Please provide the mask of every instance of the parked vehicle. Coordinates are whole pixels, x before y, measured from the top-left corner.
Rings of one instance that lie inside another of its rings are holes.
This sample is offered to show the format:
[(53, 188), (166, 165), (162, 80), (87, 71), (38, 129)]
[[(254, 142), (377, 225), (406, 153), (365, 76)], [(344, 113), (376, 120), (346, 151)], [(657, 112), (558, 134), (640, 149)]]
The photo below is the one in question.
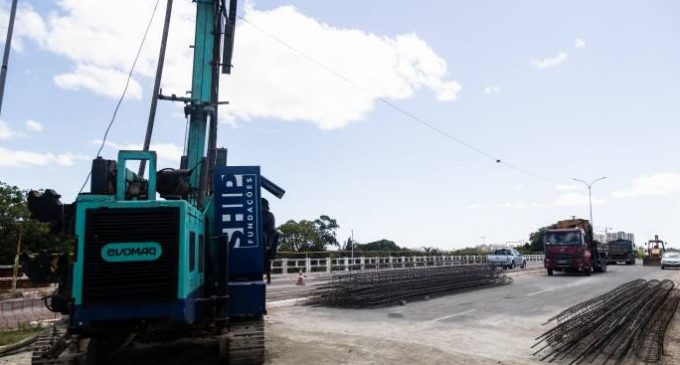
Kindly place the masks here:
[(544, 251), (545, 255), (544, 264), (548, 274), (552, 276), (554, 271), (579, 272), (589, 275), (593, 272), (605, 272), (607, 267), (608, 253), (607, 246), (594, 240), (592, 226), (588, 220), (580, 219), (571, 219), (557, 222), (548, 229), (544, 237)]
[(621, 239), (616, 239), (618, 240), (611, 241), (607, 243), (608, 253), (608, 264), (615, 264), (619, 262), (624, 262), (629, 265), (635, 264), (636, 257), (635, 252), (635, 246), (633, 242), (629, 240)]
[(495, 250), (492, 254), (487, 256), (487, 262), (493, 266), (497, 266), (506, 269), (514, 269), (515, 267), (526, 268), (526, 261), (523, 255), (516, 250), (511, 248), (504, 249), (499, 249)]
[(661, 268), (662, 270), (666, 268), (667, 267), (680, 267), (680, 253), (676, 252), (665, 252), (662, 257), (661, 260)]

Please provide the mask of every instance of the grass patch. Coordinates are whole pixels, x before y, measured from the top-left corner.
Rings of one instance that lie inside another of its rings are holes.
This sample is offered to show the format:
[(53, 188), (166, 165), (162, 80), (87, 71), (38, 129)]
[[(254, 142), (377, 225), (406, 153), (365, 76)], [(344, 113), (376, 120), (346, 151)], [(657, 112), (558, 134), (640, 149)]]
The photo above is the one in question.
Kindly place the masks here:
[(15, 330), (11, 330), (5, 331), (0, 332), (0, 346), (11, 344), (15, 343), (32, 336), (43, 330), (43, 328), (39, 327), (24, 327)]

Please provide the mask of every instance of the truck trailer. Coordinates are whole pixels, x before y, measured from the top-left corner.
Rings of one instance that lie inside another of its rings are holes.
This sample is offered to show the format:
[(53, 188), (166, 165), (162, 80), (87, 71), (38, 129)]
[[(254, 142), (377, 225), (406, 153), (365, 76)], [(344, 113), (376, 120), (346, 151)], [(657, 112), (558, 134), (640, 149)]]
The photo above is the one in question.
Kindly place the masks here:
[(619, 262), (624, 262), (629, 265), (635, 264), (636, 256), (634, 243), (632, 241), (623, 239), (617, 239), (607, 243), (608, 253), (608, 264), (615, 264)]

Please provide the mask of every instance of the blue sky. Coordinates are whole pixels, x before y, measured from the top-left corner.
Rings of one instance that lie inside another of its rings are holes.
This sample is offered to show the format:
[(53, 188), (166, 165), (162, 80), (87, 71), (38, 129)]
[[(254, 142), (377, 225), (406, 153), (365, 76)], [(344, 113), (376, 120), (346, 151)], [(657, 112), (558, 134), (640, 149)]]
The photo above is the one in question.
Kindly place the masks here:
[[(586, 190), (570, 181), (574, 177), (589, 179), (608, 176), (594, 187), (596, 228), (632, 231), (640, 243), (657, 233), (672, 243), (680, 240), (680, 228), (675, 221), (680, 209), (679, 133), (680, 57), (677, 2), (589, 1), (431, 1), (414, 7), (413, 1), (258, 1), (241, 4), (241, 13), (251, 24), (238, 23), (234, 74), (222, 79), (222, 96), (232, 104), (221, 109), (219, 144), (229, 148), (229, 164), (261, 165), (266, 176), (288, 189), (284, 200), (271, 202), (279, 222), (329, 215), (339, 220), (341, 240), (353, 230), (358, 241), (389, 238), (404, 246), (455, 248), (487, 242), (502, 243), (526, 238), (533, 229), (572, 215), (588, 217)], [(62, 1), (51, 4), (35, 0), (22, 0), (0, 123), (0, 180), (26, 188), (55, 188), (70, 202), (83, 182), (112, 111), (155, 1)], [(114, 158), (117, 149), (142, 144), (163, 11), (160, 6), (131, 87), (110, 135), (104, 157)], [(176, 2), (164, 83), (165, 92), (181, 94), (188, 86), (193, 7), (189, 0)], [(154, 138), (163, 166), (173, 166), (182, 148), (185, 122), (177, 105), (160, 103)], [(427, 128), (377, 99), (383, 98), (449, 134), (530, 173), (520, 172), (484, 157)], [(254, 28), (251, 23), (308, 56), (302, 56)], [(309, 59), (313, 58), (360, 87), (348, 83)], [(6, 29), (7, 1), (1, 1), (2, 29)]]

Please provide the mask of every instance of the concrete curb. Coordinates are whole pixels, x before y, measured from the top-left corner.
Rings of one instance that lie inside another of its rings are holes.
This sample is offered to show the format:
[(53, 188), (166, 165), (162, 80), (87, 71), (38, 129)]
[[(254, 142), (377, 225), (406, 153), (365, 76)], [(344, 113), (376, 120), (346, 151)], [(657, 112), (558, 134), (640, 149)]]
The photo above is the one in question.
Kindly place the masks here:
[(542, 266), (537, 268), (529, 268), (521, 271), (511, 272), (505, 274), (511, 277), (521, 276), (541, 272), (545, 270)]

